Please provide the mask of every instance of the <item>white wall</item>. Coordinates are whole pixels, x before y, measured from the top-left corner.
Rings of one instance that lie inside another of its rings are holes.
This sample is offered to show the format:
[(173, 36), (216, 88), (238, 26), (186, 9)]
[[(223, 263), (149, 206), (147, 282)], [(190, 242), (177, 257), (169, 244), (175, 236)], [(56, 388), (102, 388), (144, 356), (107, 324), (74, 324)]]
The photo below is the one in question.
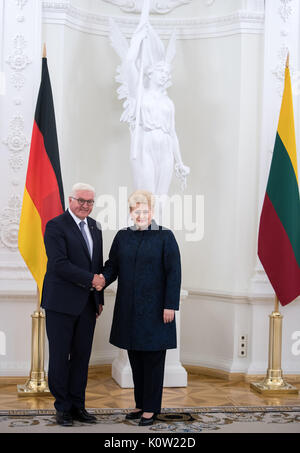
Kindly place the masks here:
[[(262, 77), (263, 39), (262, 31), (253, 34), (235, 33), (235, 26), (232, 33), (225, 36), (202, 39), (178, 39), (177, 52), (173, 70), (173, 87), (168, 91), (176, 106), (176, 126), (184, 162), (191, 167), (186, 194), (205, 196), (205, 234), (202, 242), (185, 242), (185, 232), (178, 232), (177, 236), (181, 246), (184, 272), (183, 287), (191, 289), (201, 288), (230, 291), (247, 291), (253, 269), (257, 197), (257, 165), (259, 137), (260, 99)], [(58, 116), (61, 120), (59, 126), (62, 167), (65, 188), (67, 192), (75, 180), (89, 180), (97, 189), (98, 194), (111, 194), (117, 197), (119, 186), (127, 186), (129, 194), (133, 190), (129, 159), (129, 135), (127, 125), (118, 123), (123, 108), (116, 94), (117, 85), (114, 79), (118, 59), (110, 45), (107, 34), (103, 36), (93, 33), (85, 34), (73, 27), (65, 27), (62, 47), (58, 43), (61, 39), (61, 25), (49, 23), (43, 29), (43, 38), (47, 42), (49, 65), (52, 75), (53, 90), (57, 92), (60, 99), (57, 104)], [(175, 10), (172, 15), (197, 13), (203, 13), (212, 11), (199, 1)], [(225, 12), (223, 2), (217, 2), (211, 7), (215, 13), (224, 14), (231, 13), (233, 8), (242, 2), (229, 2)], [(108, 7), (119, 15), (119, 8), (99, 2), (91, 2), (92, 11), (103, 15)], [(170, 194), (180, 193), (178, 181), (174, 178)], [(109, 245), (114, 233), (107, 232), (105, 244)], [(241, 243), (243, 265), (240, 267)], [(197, 266), (190, 266), (190, 262), (197, 262)], [(96, 207), (94, 211), (96, 217), (99, 211)], [(77, 0), (74, 5), (83, 6)], [(216, 10), (218, 3), (220, 11)]]
[[(181, 358), (183, 363), (252, 374), (265, 373), (267, 365), (268, 331), (268, 315), (273, 309), (272, 291), (257, 259), (256, 241), (261, 199), (265, 189), (266, 172), (270, 155), (270, 137), (274, 137), (277, 119), (274, 111), (280, 104), (280, 96), (274, 101), (274, 91), (278, 82), (271, 69), (279, 63), (276, 51), (284, 36), (279, 26), (288, 27), (277, 11), (282, 2), (267, 1), (267, 20), (264, 34), (264, 2), (259, 0), (216, 0), (212, 2), (194, 0), (189, 4), (175, 9), (167, 15), (153, 15), (153, 24), (165, 39), (175, 26), (178, 33), (177, 52), (173, 70), (173, 85), (168, 92), (176, 106), (176, 126), (184, 162), (192, 168), (185, 194), (205, 196), (204, 238), (198, 242), (185, 242), (185, 232), (175, 231), (181, 249), (183, 273), (183, 288), (191, 292), (181, 307)], [(99, 0), (43, 2), (43, 39), (47, 44), (48, 62), (55, 104), (63, 179), (66, 197), (72, 184), (78, 180), (87, 181), (95, 186), (98, 194), (109, 194), (118, 199), (119, 186), (133, 189), (129, 161), (129, 134), (127, 126), (119, 122), (122, 106), (116, 95), (117, 84), (114, 80), (118, 59), (108, 41), (108, 15), (114, 16), (128, 37), (134, 29), (138, 16), (125, 14), (118, 7)], [(30, 361), (30, 314), (34, 309), (34, 287), (17, 252), (2, 243), (1, 258), (0, 330), (7, 333), (7, 356), (0, 356), (0, 375), (27, 374)], [(113, 295), (108, 293), (104, 311), (97, 323), (91, 363), (111, 363), (117, 352), (108, 342), (113, 306)], [(300, 303), (296, 302), (283, 309), (284, 320), (283, 363), (286, 373), (300, 373), (299, 360), (291, 353), (291, 334), (299, 328)], [(238, 357), (238, 339), (240, 334), (248, 334), (248, 356), (243, 359)], [(104, 255), (106, 259), (115, 230), (104, 233)], [(170, 194), (180, 193), (178, 181), (174, 179)], [(26, 91), (31, 97), (30, 109), (36, 100), (28, 84)], [(27, 293), (14, 299), (16, 288)], [(297, 134), (300, 129), (300, 118), (296, 109)], [(299, 17), (297, 9), (291, 19), (298, 24)], [(95, 206), (94, 217), (100, 213), (100, 207)], [(23, 9), (23, 15), (30, 13), (27, 5)], [(27, 111), (27, 119), (30, 124), (31, 112)], [(3, 196), (1, 208), (2, 212), (6, 201)], [(273, 82), (271, 91), (268, 76)], [(19, 279), (13, 274), (18, 269)], [(26, 133), (30, 142), (29, 128)], [(23, 150), (28, 156), (28, 147)], [(273, 22), (278, 25), (274, 31)], [(272, 48), (272, 55), (266, 51)]]

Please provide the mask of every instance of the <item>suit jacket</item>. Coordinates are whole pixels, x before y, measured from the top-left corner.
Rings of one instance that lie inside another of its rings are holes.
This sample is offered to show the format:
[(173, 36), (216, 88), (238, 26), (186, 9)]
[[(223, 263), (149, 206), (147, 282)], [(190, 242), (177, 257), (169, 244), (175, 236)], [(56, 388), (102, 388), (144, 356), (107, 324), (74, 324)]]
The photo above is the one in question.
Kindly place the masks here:
[(104, 267), (103, 274), (106, 280), (106, 287), (118, 278), (118, 287), (117, 291), (110, 337), (110, 342), (117, 347), (130, 350), (154, 351), (177, 348), (175, 320), (165, 325), (163, 321), (163, 312), (165, 308), (179, 310), (181, 279), (181, 272), (180, 253), (176, 240), (172, 231), (156, 224), (154, 220), (147, 230), (140, 231), (133, 227), (126, 228), (119, 231), (115, 237), (110, 251), (109, 258)]
[[(93, 241), (93, 257), (91, 258), (86, 244), (81, 232), (76, 223), (67, 210), (47, 223), (44, 238), (45, 246), (48, 259), (46, 274), (44, 280), (41, 305), (45, 309), (73, 315), (79, 315), (85, 307), (91, 293), (93, 276), (102, 272), (103, 266), (102, 232), (99, 225), (95, 220), (89, 217), (87, 219), (89, 228)], [(92, 291), (95, 302), (95, 310), (99, 310), (99, 304), (104, 304), (103, 292)]]

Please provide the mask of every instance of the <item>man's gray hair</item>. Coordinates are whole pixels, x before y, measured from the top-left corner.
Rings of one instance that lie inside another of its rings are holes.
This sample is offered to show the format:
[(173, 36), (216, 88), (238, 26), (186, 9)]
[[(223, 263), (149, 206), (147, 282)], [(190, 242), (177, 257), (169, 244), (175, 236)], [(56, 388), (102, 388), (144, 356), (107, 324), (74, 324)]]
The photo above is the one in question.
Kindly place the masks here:
[(71, 196), (76, 196), (76, 192), (81, 191), (90, 191), (94, 193), (95, 196), (95, 189), (91, 185), (84, 183), (77, 183), (73, 185), (71, 192)]

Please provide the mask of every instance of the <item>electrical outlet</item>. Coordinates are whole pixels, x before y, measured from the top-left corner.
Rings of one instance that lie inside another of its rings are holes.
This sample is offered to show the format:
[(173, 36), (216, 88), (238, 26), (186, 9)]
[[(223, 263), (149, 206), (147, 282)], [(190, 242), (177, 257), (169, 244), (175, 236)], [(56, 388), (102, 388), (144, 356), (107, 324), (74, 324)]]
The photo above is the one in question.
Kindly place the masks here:
[(240, 335), (239, 338), (239, 346), (238, 353), (239, 357), (243, 358), (247, 357), (247, 352), (248, 340), (248, 336), (246, 335)]

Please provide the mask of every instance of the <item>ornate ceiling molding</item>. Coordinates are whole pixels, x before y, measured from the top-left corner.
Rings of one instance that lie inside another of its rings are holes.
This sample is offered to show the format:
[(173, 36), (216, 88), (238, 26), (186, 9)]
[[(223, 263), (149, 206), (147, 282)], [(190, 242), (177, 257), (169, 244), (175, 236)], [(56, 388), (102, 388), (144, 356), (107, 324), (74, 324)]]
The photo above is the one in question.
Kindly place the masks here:
[[(191, 3), (191, 0), (151, 0), (151, 6), (150, 13), (155, 14), (165, 14), (170, 12), (176, 8), (183, 5)], [(143, 0), (102, 0), (106, 2), (120, 7), (122, 11), (132, 13), (140, 13), (142, 8)]]
[[(169, 38), (175, 28), (176, 30), (178, 39), (199, 39), (204, 38), (229, 36), (239, 34), (262, 34), (264, 31), (264, 12), (248, 11), (241, 10), (231, 14), (217, 17), (179, 19), (175, 18), (171, 19), (166, 17), (160, 18), (151, 18), (151, 22), (162, 38)], [(88, 11), (75, 7), (67, 1), (49, 1), (43, 0), (43, 22), (47, 24), (58, 24), (87, 33), (104, 36), (108, 36), (109, 32), (109, 20), (108, 16), (88, 12)], [(138, 23), (138, 16), (118, 16), (113, 18), (126, 36), (130, 37)]]

